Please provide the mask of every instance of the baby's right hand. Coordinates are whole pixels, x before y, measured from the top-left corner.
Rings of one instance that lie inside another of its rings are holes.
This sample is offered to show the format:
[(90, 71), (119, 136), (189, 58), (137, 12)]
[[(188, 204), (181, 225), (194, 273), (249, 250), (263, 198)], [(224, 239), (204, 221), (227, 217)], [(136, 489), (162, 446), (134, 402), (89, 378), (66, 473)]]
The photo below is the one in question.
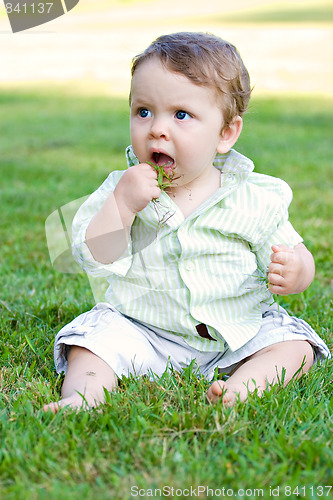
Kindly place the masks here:
[(124, 208), (133, 214), (135, 214), (145, 208), (151, 200), (159, 197), (161, 193), (161, 189), (158, 187), (157, 174), (156, 170), (153, 167), (146, 163), (142, 163), (131, 167), (123, 174), (115, 189), (114, 193), (119, 209)]

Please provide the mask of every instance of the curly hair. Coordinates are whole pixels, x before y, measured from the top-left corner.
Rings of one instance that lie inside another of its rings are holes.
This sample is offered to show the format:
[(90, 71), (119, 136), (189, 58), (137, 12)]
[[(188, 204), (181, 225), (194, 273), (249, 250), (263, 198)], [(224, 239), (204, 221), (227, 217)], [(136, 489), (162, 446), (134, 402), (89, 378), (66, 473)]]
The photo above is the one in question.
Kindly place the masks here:
[(131, 71), (132, 77), (139, 65), (149, 58), (156, 57), (171, 71), (182, 74), (199, 86), (208, 86), (216, 90), (221, 106), (225, 126), (229, 125), (236, 116), (243, 116), (247, 109), (251, 93), (250, 80), (248, 72), (235, 46), (228, 42), (210, 33), (192, 32), (181, 32), (158, 37), (146, 50), (133, 58)]

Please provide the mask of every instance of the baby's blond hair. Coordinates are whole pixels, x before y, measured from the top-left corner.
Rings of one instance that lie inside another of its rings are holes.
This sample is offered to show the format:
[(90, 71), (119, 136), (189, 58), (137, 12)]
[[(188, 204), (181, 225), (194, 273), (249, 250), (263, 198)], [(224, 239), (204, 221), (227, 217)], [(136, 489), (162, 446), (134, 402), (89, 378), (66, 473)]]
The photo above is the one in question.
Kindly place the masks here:
[(185, 76), (198, 85), (206, 85), (216, 90), (221, 106), (225, 126), (229, 125), (236, 116), (243, 116), (247, 108), (251, 93), (249, 74), (235, 46), (224, 40), (212, 34), (196, 32), (181, 32), (172, 34), (160, 36), (143, 52), (135, 57), (132, 62), (132, 77), (140, 64), (149, 58), (156, 57), (170, 70)]

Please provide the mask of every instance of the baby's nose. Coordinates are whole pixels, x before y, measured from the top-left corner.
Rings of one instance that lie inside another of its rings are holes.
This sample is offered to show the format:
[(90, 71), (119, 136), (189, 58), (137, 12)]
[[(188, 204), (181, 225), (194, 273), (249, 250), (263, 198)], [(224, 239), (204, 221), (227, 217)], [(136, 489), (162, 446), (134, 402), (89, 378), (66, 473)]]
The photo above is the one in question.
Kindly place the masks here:
[(157, 118), (152, 123), (151, 129), (150, 131), (151, 135), (155, 138), (163, 138), (167, 140), (169, 139), (169, 132), (166, 120), (161, 119)]

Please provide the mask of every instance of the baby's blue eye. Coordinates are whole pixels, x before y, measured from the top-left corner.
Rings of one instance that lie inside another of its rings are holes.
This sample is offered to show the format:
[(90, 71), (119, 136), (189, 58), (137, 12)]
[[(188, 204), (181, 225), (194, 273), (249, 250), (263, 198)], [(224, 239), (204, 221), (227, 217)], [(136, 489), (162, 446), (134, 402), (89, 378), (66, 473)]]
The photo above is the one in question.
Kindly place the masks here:
[(178, 111), (177, 111), (175, 115), (178, 120), (187, 120), (191, 117), (190, 116), (187, 112), (180, 110)]
[(140, 109), (139, 112), (140, 117), (145, 118), (146, 118), (151, 115), (150, 111), (144, 108), (142, 109)]

